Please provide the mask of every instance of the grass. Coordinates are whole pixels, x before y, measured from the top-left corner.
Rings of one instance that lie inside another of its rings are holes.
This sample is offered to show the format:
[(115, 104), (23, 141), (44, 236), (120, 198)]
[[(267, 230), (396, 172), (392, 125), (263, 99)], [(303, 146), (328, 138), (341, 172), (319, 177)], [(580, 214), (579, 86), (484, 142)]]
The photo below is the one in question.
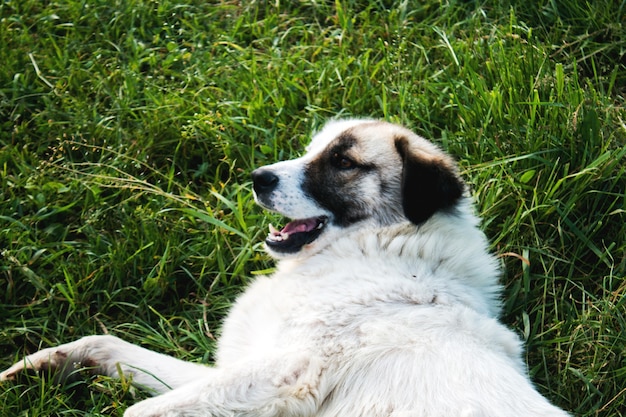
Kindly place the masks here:
[[(107, 332), (184, 359), (211, 362), (220, 319), (240, 289), (254, 275), (271, 269), (260, 244), (269, 220), (251, 201), (249, 173), (255, 167), (300, 153), (311, 130), (332, 116), (371, 116), (403, 123), (455, 154), (476, 197), (485, 229), (506, 268), (504, 320), (526, 339), (529, 372), (542, 393), (577, 416), (623, 416), (626, 405), (626, 218), (625, 2), (550, 1), (502, 2), (381, 1), (209, 2), (66, 0), (54, 2), (4, 0), (0, 6), (0, 363), (2, 369), (29, 352), (89, 334)], [(44, 377), (30, 377), (28, 381), (1, 385), (0, 416), (119, 415), (141, 395), (125, 383), (97, 377), (63, 388)]]

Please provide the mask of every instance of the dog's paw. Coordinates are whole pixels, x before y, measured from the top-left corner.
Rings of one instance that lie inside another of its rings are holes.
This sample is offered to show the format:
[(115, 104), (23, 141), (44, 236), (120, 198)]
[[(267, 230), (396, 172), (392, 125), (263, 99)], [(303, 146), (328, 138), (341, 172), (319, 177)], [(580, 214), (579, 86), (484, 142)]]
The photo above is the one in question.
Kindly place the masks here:
[[(177, 404), (166, 401), (164, 401), (160, 396), (144, 400), (132, 406), (125, 411), (124, 417), (179, 417), (190, 416), (191, 414), (186, 412), (186, 407), (175, 405)], [(198, 415), (197, 411), (192, 415)]]
[(135, 404), (127, 409), (124, 414), (124, 417), (210, 417), (216, 415), (234, 415), (237, 413), (224, 410), (223, 408), (215, 408), (215, 403), (222, 404), (225, 399), (215, 396), (216, 392), (211, 390), (209, 386), (201, 381), (197, 381), (159, 395), (146, 399)]
[(0, 373), (0, 381), (7, 381), (14, 380), (24, 373), (29, 372), (51, 372), (53, 373), (60, 369), (64, 370), (67, 366), (68, 353), (59, 347), (44, 349), (26, 357), (9, 368)]

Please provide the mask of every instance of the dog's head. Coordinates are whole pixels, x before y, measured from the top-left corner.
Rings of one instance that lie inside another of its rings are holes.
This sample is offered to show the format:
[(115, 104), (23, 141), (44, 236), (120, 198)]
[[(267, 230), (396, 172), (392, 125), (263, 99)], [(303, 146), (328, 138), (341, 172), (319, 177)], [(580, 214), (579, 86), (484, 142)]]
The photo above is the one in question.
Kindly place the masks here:
[(314, 136), (304, 156), (257, 169), (252, 174), (255, 199), (262, 207), (292, 219), (281, 231), (271, 227), (265, 243), (271, 255), (279, 257), (318, 250), (346, 233), (349, 228), (358, 225), (384, 226), (409, 221), (417, 225), (424, 223), (437, 212), (453, 212), (464, 191), (464, 184), (458, 175), (455, 162), (435, 145), (401, 126), (372, 120), (343, 120), (330, 122)]

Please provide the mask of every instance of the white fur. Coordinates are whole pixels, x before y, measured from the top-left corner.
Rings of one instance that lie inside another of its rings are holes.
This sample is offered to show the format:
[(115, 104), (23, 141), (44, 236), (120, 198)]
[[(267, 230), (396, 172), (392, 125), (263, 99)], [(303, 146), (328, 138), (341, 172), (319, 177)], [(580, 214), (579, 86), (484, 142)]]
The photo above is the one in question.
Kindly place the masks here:
[[(130, 407), (124, 416), (273, 416), (362, 417), (366, 416), (421, 417), (491, 417), (568, 416), (537, 393), (526, 375), (520, 339), (498, 321), (500, 284), (498, 267), (466, 196), (458, 202), (455, 213), (439, 212), (419, 226), (390, 214), (384, 221), (367, 220), (345, 227), (330, 224), (318, 239), (295, 254), (282, 257), (273, 276), (257, 278), (237, 300), (224, 323), (214, 367), (184, 362), (137, 347), (112, 336), (93, 336), (33, 354), (0, 375), (0, 379), (11, 379), (25, 367), (37, 369), (51, 365), (58, 368), (97, 364), (97, 372), (117, 376), (117, 364), (134, 382), (161, 394)], [(282, 180), (269, 208), (291, 217), (333, 216), (299, 188), (308, 165), (340, 134), (350, 128), (364, 141), (361, 147), (393, 175), (401, 174), (400, 159), (389, 137), (410, 132), (396, 126), (368, 121), (352, 120), (328, 124), (315, 138), (303, 158), (269, 166)], [(411, 133), (415, 145), (424, 158), (441, 158), (443, 153), (429, 143)], [(362, 189), (375, 201), (376, 179)], [(395, 194), (379, 204), (398, 204)]]

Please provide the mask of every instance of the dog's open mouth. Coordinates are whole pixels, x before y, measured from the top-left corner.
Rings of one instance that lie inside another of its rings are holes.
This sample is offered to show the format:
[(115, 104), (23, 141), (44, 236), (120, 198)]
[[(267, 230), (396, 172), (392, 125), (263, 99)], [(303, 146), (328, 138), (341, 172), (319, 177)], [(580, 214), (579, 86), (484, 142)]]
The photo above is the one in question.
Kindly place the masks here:
[(276, 229), (274, 226), (270, 225), (270, 232), (266, 240), (266, 244), (273, 250), (284, 253), (294, 253), (299, 251), (303, 246), (312, 242), (317, 239), (326, 225), (328, 219), (325, 217), (314, 217), (311, 218), (290, 221), (285, 227), (280, 230)]

